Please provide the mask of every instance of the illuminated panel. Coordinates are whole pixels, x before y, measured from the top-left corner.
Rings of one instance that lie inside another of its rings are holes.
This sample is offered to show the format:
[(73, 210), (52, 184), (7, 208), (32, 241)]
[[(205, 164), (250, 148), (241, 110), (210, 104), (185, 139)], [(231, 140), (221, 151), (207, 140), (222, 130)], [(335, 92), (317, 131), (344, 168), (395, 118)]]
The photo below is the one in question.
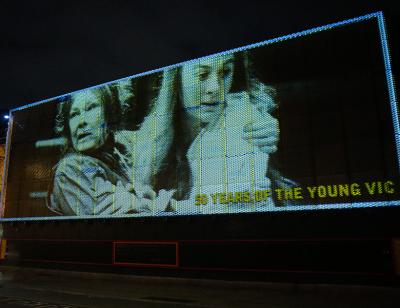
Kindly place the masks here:
[(6, 171), (7, 177), (3, 185), (2, 205), (3, 220), (39, 220), (255, 213), (395, 206), (399, 204), (399, 120), (383, 14), (379, 12), (212, 55), (100, 85), (12, 110), (7, 144)]

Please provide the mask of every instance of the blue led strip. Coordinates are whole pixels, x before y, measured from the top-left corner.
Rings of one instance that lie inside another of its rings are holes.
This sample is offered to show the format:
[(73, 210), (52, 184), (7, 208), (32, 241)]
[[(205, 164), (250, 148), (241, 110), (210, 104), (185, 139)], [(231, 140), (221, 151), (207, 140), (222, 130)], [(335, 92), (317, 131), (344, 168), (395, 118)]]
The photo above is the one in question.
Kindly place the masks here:
[(8, 170), (9, 159), (11, 143), (11, 139), (13, 124), (14, 120), (12, 115), (9, 111), (9, 116), (7, 134), (5, 150), (5, 155), (3, 172), (3, 176), (2, 183), (0, 183), (0, 184), (2, 188), (0, 195), (0, 220), (1, 222), (3, 216), (4, 216), (5, 207), (6, 193), (7, 188)]
[(395, 140), (396, 146), (399, 165), (400, 168), (400, 132), (399, 121), (396, 96), (395, 89), (394, 80), (391, 67), (390, 59), (390, 55), (385, 24), (383, 12), (378, 12), (377, 14), (379, 30), (380, 32), (381, 41), (384, 63), (387, 82), (388, 86), (390, 103), (391, 105), (392, 118), (394, 127)]
[(350, 24), (364, 21), (369, 19), (376, 18), (380, 16), (383, 16), (382, 12), (377, 12), (362, 16), (326, 25), (298, 32), (291, 34), (268, 40), (261, 42), (240, 47), (226, 51), (203, 57), (186, 61), (141, 73), (108, 82), (72, 92), (33, 103), (13, 109), (9, 112), (15, 112), (15, 111), (38, 105), (43, 103), (62, 98), (62, 97), (73, 94), (78, 92), (105, 86), (106, 85), (122, 81), (127, 79), (140, 77), (163, 71), (163, 70), (178, 67), (187, 64), (223, 55), (246, 50), (261, 46), (283, 41), (315, 33)]
[[(299, 207), (277, 207), (272, 210), (271, 209), (259, 208), (255, 210), (250, 206), (248, 211), (243, 211), (243, 209), (239, 212), (230, 212), (229, 215), (238, 215), (259, 213), (282, 212), (295, 212), (300, 210), (302, 211), (306, 210), (311, 211), (325, 210), (330, 209), (339, 209), (342, 211), (358, 208), (378, 208), (396, 206), (400, 206), (400, 201), (394, 200), (396, 201), (382, 201), (364, 202), (342, 203), (311, 205), (306, 205)], [(99, 219), (110, 220), (120, 218), (144, 218), (151, 219), (154, 217), (168, 217), (201, 216), (211, 215), (208, 213), (203, 213), (199, 212), (191, 214), (183, 214), (168, 212), (156, 214), (159, 216), (152, 216), (147, 213), (130, 215), (102, 216), (85, 215), (83, 216), (61, 216), (39, 217), (6, 218), (0, 218), (0, 222), (36, 221), (46, 221), (69, 220), (80, 220), (84, 219), (88, 220), (95, 219)], [(227, 213), (216, 213), (211, 214), (214, 215), (223, 215)]]

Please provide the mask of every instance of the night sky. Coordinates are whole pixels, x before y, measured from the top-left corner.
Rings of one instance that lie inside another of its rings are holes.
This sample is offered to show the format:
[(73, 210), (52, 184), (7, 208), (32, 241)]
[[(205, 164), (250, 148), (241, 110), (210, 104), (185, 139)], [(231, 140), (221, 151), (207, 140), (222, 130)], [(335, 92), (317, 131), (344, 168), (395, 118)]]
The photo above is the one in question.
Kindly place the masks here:
[(243, 6), (233, 5), (233, 1), (220, 2), (212, 1), (123, 1), (98, 0), (90, 1), (2, 1), (0, 13), (0, 29), (1, 33), (0, 48), (0, 79), (2, 94), (0, 105), (1, 112), (13, 108), (98, 84), (195, 58), (323, 25), (382, 10), (385, 14), (390, 35), (389, 41), (392, 53), (394, 73), (398, 77), (399, 57), (399, 36), (400, 12), (391, 1), (368, 1), (362, 0), (321, 2), (313, 1), (243, 1)]

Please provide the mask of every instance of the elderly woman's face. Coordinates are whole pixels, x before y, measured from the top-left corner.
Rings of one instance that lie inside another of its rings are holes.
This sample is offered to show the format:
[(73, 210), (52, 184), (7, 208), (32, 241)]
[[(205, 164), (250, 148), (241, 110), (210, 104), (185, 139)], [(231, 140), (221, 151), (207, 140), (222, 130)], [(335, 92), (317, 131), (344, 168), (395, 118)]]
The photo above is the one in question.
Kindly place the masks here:
[(191, 117), (198, 120), (202, 123), (208, 124), (218, 119), (224, 108), (223, 103), (226, 95), (229, 91), (231, 87), (233, 78), (234, 56), (232, 55), (224, 55), (217, 58), (204, 60), (196, 63), (185, 64), (182, 68), (182, 92), (183, 104), (186, 111)]
[(90, 90), (77, 93), (72, 95), (72, 104), (69, 115), (69, 126), (71, 135), (71, 139), (73, 147), (76, 151), (81, 152), (93, 151), (103, 146), (108, 136), (108, 132), (106, 127), (104, 110), (102, 102), (96, 94), (95, 90)]

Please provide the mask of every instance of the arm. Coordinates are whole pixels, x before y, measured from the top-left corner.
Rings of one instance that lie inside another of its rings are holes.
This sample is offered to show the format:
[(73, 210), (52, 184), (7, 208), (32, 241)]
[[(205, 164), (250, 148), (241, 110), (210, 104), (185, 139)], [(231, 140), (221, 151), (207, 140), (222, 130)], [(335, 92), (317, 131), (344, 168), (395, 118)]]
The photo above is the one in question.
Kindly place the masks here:
[(277, 151), (277, 146), (279, 139), (279, 121), (270, 114), (277, 108), (277, 96), (276, 89), (261, 82), (256, 79), (250, 81), (249, 99), (251, 104), (255, 107), (254, 116), (254, 120), (250, 123), (246, 124), (243, 129), (243, 138), (259, 148), (262, 153), (271, 154)]
[(144, 198), (139, 198), (119, 181), (112, 170), (107, 170), (106, 166), (96, 159), (81, 155), (69, 155), (58, 164), (54, 180), (54, 186), (50, 198), (51, 203), (50, 208), (58, 213), (69, 216), (74, 215), (113, 215), (134, 213), (150, 211), (151, 200)]
[[(140, 167), (142, 173), (145, 173), (145, 178), (150, 179), (152, 175), (152, 172), (150, 166), (156, 170), (158, 170), (171, 145), (173, 135), (172, 120), (174, 106), (177, 93), (175, 93), (175, 89), (177, 70), (175, 67), (164, 71), (160, 89), (153, 107), (149, 114), (144, 120), (140, 128), (136, 133), (136, 149), (138, 154), (135, 165)], [(147, 180), (145, 182), (149, 184), (150, 180)]]
[(159, 93), (152, 109), (146, 117), (140, 127), (137, 131), (119, 131), (115, 133), (115, 138), (117, 142), (125, 146), (127, 151), (127, 168), (130, 180), (135, 187), (139, 185), (150, 185), (153, 174), (159, 169), (162, 162), (167, 154), (172, 141), (173, 134), (172, 123), (172, 115), (174, 107), (175, 95), (176, 69), (167, 69), (164, 73)]

